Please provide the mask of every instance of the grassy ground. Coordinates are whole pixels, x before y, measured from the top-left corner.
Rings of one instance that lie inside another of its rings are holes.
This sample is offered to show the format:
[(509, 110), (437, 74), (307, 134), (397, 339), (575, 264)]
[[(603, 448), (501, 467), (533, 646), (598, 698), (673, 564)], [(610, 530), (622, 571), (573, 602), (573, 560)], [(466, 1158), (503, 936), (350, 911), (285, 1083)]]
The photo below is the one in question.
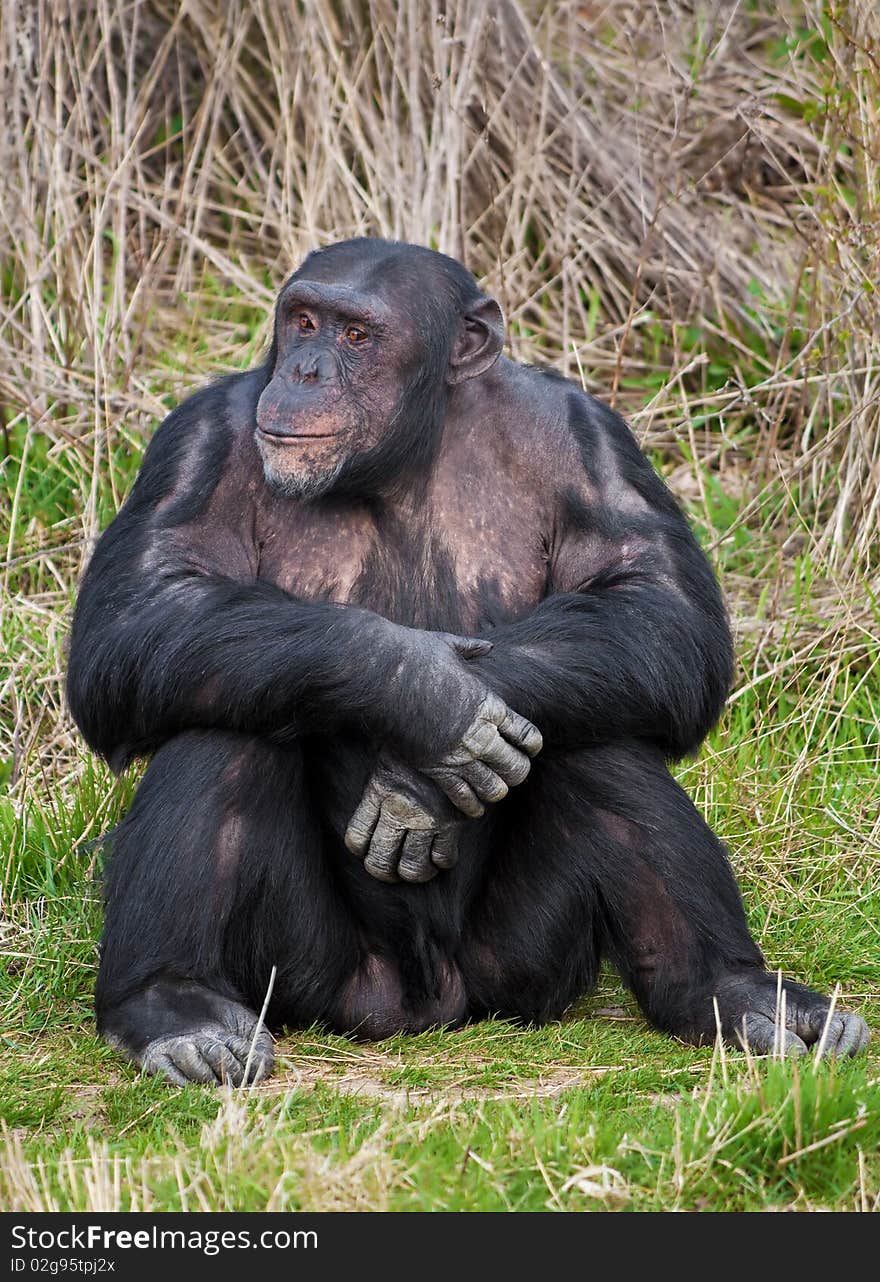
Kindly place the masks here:
[(2, 17), (13, 177), (0, 196), (0, 422), (2, 555), (0, 715), (0, 1209), (877, 1209), (880, 1204), (880, 1043), (857, 1063), (787, 1065), (678, 1045), (648, 1029), (612, 974), (565, 1021), (537, 1031), (497, 1023), (361, 1047), (310, 1029), (281, 1041), (277, 1076), (245, 1094), (174, 1089), (138, 1077), (93, 1037), (90, 1004), (100, 920), (96, 839), (124, 811), (137, 775), (115, 780), (82, 749), (62, 703), (64, 647), (75, 583), (93, 539), (123, 500), (154, 424), (173, 400), (216, 372), (250, 364), (263, 347), (272, 290), (307, 246), (363, 231), (407, 236), (463, 255), (504, 302), (515, 356), (548, 360), (616, 399), (693, 517), (728, 589), (741, 664), (725, 720), (681, 778), (731, 849), (755, 933), (770, 961), (880, 1022), (880, 405), (876, 281), (880, 276), (880, 27), (873, 3), (700, 6), (600, 5), (415, 5), (316, 3), (307, 18), (264, 3), (100, 6), (39, 1), (21, 21)]

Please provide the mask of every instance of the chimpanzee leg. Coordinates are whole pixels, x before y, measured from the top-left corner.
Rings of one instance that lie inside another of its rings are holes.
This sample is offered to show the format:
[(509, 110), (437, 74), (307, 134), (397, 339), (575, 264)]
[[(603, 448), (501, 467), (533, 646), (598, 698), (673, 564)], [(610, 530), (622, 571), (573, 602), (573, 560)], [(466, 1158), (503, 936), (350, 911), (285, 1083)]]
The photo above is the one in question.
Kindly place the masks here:
[(859, 1016), (837, 1011), (828, 1022), (830, 1001), (805, 987), (767, 972), (760, 951), (748, 932), (740, 894), (723, 846), (670, 775), (660, 753), (645, 744), (610, 745), (578, 756), (577, 765), (600, 832), (604, 835), (600, 888), (604, 908), (606, 949), (653, 1025), (691, 1042), (713, 1041), (719, 1020), (723, 1036), (733, 1044), (746, 1044), (756, 1052), (801, 1053), (824, 1035), (824, 1049), (828, 1054), (856, 1054), (867, 1041), (867, 1028)]
[[(528, 827), (511, 847), (511, 873), (519, 887), (522, 930), (516, 945), (517, 968), (524, 976), (530, 926), (535, 934), (534, 975), (549, 975), (547, 941), (555, 936), (556, 970), (567, 978), (557, 991), (563, 993), (579, 956), (596, 948), (597, 934), (653, 1025), (691, 1042), (709, 1041), (716, 1036), (715, 998), (724, 1036), (760, 1052), (771, 1051), (779, 1040), (777, 1011), (778, 979), (764, 969), (763, 959), (748, 930), (739, 892), (723, 847), (668, 772), (659, 751), (630, 741), (536, 761), (524, 792), (536, 790)], [(799, 1053), (822, 1036), (829, 1010), (828, 999), (786, 980), (782, 1049)], [(835, 1054), (855, 1054), (867, 1042), (867, 1027), (859, 1017), (836, 1011), (825, 1035), (825, 1050)], [(506, 922), (490, 915), (482, 930), (493, 940), (501, 975), (505, 974), (504, 931), (512, 916), (509, 906)], [(531, 866), (532, 892), (526, 886), (526, 867)]]
[(149, 766), (128, 816), (114, 835), (106, 883), (106, 919), (96, 997), (99, 1032), (150, 1072), (162, 1072), (173, 1081), (242, 1081), (249, 1053), (251, 1080), (264, 1076), (272, 1067), (271, 1037), (262, 1030), (251, 1053), (251, 1044), (274, 964), (277, 970), (268, 1019), (308, 1024), (322, 1017), (359, 958), (356, 938), (322, 849), (322, 839), (305, 787), (302, 753), (298, 747), (282, 749), (255, 738), (220, 732), (193, 732), (180, 735), (161, 748)]
[(577, 776), (566, 770), (566, 759), (552, 761), (543, 755), (533, 762), (528, 782), (514, 789), (501, 805), (478, 822), (485, 828), (482, 844), (483, 857), (464, 848), (456, 873), (472, 883), (464, 891), (468, 904), (458, 961), (466, 992), (470, 1018), (494, 1015), (540, 1023), (556, 1017), (594, 985), (600, 964), (600, 900), (593, 853), (592, 825), (575, 791)]

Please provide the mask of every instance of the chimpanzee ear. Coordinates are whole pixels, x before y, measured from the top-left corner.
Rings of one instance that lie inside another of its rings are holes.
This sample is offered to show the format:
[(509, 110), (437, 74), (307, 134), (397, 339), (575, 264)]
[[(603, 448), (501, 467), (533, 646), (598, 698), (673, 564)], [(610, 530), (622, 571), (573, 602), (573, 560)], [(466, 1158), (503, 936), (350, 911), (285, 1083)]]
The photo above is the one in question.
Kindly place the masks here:
[(448, 384), (457, 384), (482, 374), (492, 365), (501, 353), (505, 336), (505, 329), (503, 315), (497, 302), (490, 298), (483, 298), (468, 308), (462, 319), (460, 331), (454, 344), (447, 377)]

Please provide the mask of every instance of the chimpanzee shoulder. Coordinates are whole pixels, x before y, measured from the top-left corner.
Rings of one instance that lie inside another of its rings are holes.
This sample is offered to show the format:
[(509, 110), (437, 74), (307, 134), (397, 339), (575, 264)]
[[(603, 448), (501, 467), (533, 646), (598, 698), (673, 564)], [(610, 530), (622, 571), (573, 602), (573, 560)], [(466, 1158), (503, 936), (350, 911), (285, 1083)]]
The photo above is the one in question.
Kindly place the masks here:
[(580, 480), (589, 495), (636, 509), (640, 507), (674, 518), (680, 517), (678, 505), (660, 476), (643, 453), (633, 432), (622, 415), (602, 400), (583, 389), (580, 384), (549, 367), (537, 365), (519, 365), (520, 383), (533, 407), (535, 429), (554, 446), (554, 463), (569, 480), (580, 471)]
[(262, 368), (225, 376), (193, 392), (173, 408), (154, 433), (146, 450), (143, 464), (125, 506), (130, 512), (153, 509), (166, 526), (183, 524), (201, 515), (224, 473), (233, 447), (243, 441), (248, 445), (253, 432), (255, 407), (266, 376)]

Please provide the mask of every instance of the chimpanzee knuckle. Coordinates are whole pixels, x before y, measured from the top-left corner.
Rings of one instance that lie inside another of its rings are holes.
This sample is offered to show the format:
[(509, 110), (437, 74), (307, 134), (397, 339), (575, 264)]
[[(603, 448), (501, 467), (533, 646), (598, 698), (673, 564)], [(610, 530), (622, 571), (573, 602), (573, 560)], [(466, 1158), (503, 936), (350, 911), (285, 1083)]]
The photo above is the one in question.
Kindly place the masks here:
[(471, 762), (474, 758), (474, 752), (462, 741), (443, 756), (438, 764), (442, 769), (456, 773)]
[(449, 870), (457, 864), (459, 859), (459, 840), (457, 832), (450, 832), (439, 835), (435, 842), (432, 852), (432, 861), (439, 868), (443, 870)]
[(752, 1054), (761, 1055), (781, 1054), (786, 1058), (804, 1056), (807, 1052), (807, 1043), (794, 1032), (787, 1028), (779, 1029), (775, 1016), (770, 1016), (758, 1011), (750, 1011), (735, 1023), (733, 1030), (735, 1040), (742, 1048)]
[(351, 822), (344, 833), (344, 844), (351, 854), (362, 858), (366, 850), (369, 841), (370, 833), (366, 828), (360, 827), (355, 827)]
[(424, 817), (424, 813), (419, 805), (411, 798), (397, 792), (391, 792), (385, 798), (382, 805), (382, 812), (386, 820), (401, 827), (409, 826), (412, 822)]
[(775, 1042), (772, 1048), (774, 1054), (779, 1053), (785, 1058), (800, 1058), (808, 1053), (807, 1044), (795, 1033), (786, 1028), (782, 1033), (782, 1037)]
[(384, 807), (371, 838), (370, 847), (373, 852), (384, 852), (391, 856), (399, 847), (405, 835), (406, 825), (398, 820), (390, 817)]
[(379, 809), (367, 808), (361, 804), (349, 820), (344, 839), (347, 848), (355, 855), (363, 856), (375, 828), (379, 815)]
[(459, 810), (469, 818), (478, 819), (485, 815), (485, 806), (473, 791), (468, 788), (462, 788), (453, 799)]
[[(845, 1024), (834, 1036), (830, 1036), (822, 1048), (822, 1059), (834, 1059), (847, 1058), (856, 1052), (850, 1045)], [(815, 1049), (818, 1058), (820, 1042)]]
[(489, 786), (490, 790), (487, 799), (495, 803), (501, 801), (509, 794), (509, 788), (507, 783), (500, 775), (495, 775)]
[(439, 785), (445, 794), (456, 807), (460, 811), (468, 817), (474, 819), (482, 817), (485, 813), (485, 807), (471, 787), (459, 776), (450, 774)]
[(438, 831), (441, 821), (437, 816), (419, 807), (406, 818), (405, 826), (407, 831), (416, 834), (432, 834)]
[(510, 786), (520, 786), (528, 777), (531, 770), (531, 760), (522, 754), (514, 752), (513, 757), (504, 760), (499, 768), (500, 772)]
[(535, 756), (540, 752), (543, 746), (543, 738), (537, 727), (525, 718), (509, 709), (500, 727), (501, 733), (507, 739), (530, 756)]
[(434, 832), (412, 831), (406, 835), (398, 868), (398, 873), (402, 880), (410, 882), (422, 882), (431, 879), (435, 871), (431, 862), (430, 854), (435, 835)]
[(180, 1038), (172, 1042), (168, 1052), (170, 1060), (188, 1080), (203, 1083), (212, 1083), (218, 1079), (213, 1067), (205, 1056), (203, 1043), (204, 1039), (196, 1035), (192, 1039)]
[(818, 1044), (822, 1049), (823, 1057), (846, 1057), (858, 1054), (867, 1044), (869, 1036), (867, 1026), (862, 1018), (850, 1012), (836, 1012), (828, 1023), (827, 1033), (824, 1029), (818, 1040)]
[(497, 737), (497, 728), (494, 723), (481, 718), (470, 725), (462, 738), (462, 747), (470, 755), (471, 759), (483, 759)]
[(205, 1042), (202, 1048), (202, 1052), (205, 1059), (212, 1067), (219, 1082), (223, 1084), (239, 1085), (243, 1076), (243, 1067), (229, 1047), (219, 1040)]
[(817, 1029), (819, 1042), (824, 1038), (827, 1047), (835, 1047), (845, 1029), (845, 1019), (839, 1011), (832, 1014), (829, 1009), (824, 1019), (817, 1021)]
[(508, 795), (507, 783), (492, 769), (481, 762), (473, 762), (463, 773), (463, 777), (481, 800), (490, 803), (496, 803)]
[(364, 794), (355, 811), (349, 820), (344, 839), (346, 846), (353, 854), (362, 856), (381, 813), (382, 801), (381, 795), (371, 781), (367, 786)]
[(503, 800), (507, 793), (507, 789), (504, 785), (498, 786), (501, 782), (493, 783), (487, 783), (480, 781), (471, 781), (471, 785), (479, 800), (487, 805), (493, 805)]
[(373, 860), (368, 856), (364, 863), (364, 867), (370, 876), (377, 880), (386, 884), (393, 884), (397, 883), (399, 879), (395, 868), (390, 866), (383, 860)]
[(509, 712), (507, 706), (501, 698), (492, 691), (487, 691), (479, 703), (475, 719), (490, 723), (494, 727), (500, 726)]
[(144, 1064), (145, 1071), (168, 1080), (172, 1084), (179, 1087), (183, 1087), (190, 1084), (191, 1079), (180, 1071), (169, 1056), (166, 1054), (155, 1057), (149, 1064)]
[(423, 884), (435, 878), (439, 870), (428, 861), (421, 858), (417, 860), (403, 859), (397, 869), (401, 880), (410, 884)]
[(511, 786), (515, 786), (526, 780), (531, 768), (531, 763), (528, 757), (521, 753), (500, 736), (497, 731), (483, 755), (483, 760), (487, 763)]
[(442, 769), (430, 771), (430, 776), (448, 799), (456, 808), (460, 812), (470, 818), (479, 818), (485, 814), (485, 808), (471, 788), (456, 771)]
[(261, 1081), (271, 1074), (275, 1060), (273, 1039), (264, 1027), (256, 1036), (253, 1032), (246, 1039), (226, 1040), (247, 1072), (243, 1077), (243, 1084), (248, 1085)]

